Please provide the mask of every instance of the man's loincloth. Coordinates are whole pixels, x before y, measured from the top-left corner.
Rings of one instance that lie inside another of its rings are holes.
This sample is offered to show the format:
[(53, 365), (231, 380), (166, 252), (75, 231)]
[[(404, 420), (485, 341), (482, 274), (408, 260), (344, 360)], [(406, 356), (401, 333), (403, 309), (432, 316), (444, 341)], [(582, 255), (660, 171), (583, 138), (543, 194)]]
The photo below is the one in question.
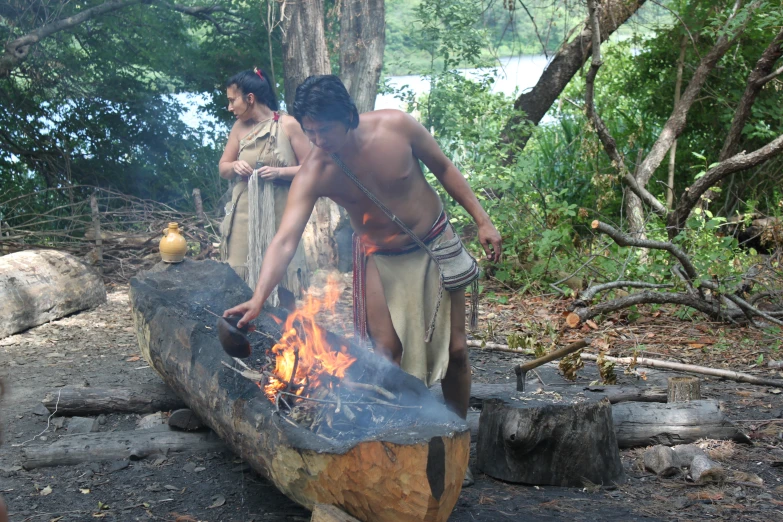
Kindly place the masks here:
[[(428, 386), (444, 377), (448, 366), (451, 331), (451, 295), (449, 291), (440, 292), (441, 274), (438, 265), (426, 251), (416, 245), (397, 249), (385, 249), (363, 242), (358, 235), (354, 235), (354, 275), (353, 279), (354, 317), (355, 335), (364, 341), (368, 340), (366, 305), (366, 262), (371, 255), (377, 266), (394, 329), (403, 345), (401, 364), (403, 370), (425, 382)], [(422, 240), (430, 250), (436, 251), (441, 244), (454, 241), (446, 234), (451, 225), (443, 212), (427, 235)], [(464, 287), (479, 278), (477, 270), (465, 274)]]

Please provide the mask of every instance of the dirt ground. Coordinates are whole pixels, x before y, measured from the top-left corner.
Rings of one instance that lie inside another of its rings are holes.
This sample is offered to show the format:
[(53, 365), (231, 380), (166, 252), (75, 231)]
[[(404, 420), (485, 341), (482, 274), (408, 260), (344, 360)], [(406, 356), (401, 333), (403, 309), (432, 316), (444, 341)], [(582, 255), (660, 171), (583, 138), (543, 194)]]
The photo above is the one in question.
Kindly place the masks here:
[[(22, 451), (44, 446), (68, 434), (67, 424), (59, 429), (36, 408), (46, 392), (66, 385), (131, 386), (160, 380), (139, 355), (125, 286), (111, 287), (107, 304), (0, 340), (0, 374), (8, 386), (1, 416), (3, 445), (0, 449), (0, 494), (5, 497), (12, 521), (142, 520), (191, 521), (309, 521), (309, 513), (286, 498), (238, 458), (230, 453), (198, 454), (171, 454), (162, 458), (25, 470), (20, 467)], [(777, 389), (709, 379), (702, 380), (703, 396), (723, 400), (729, 416), (751, 436), (753, 445), (705, 442), (708, 452), (728, 470), (726, 482), (704, 486), (691, 484), (684, 476), (660, 479), (639, 466), (640, 449), (621, 452), (628, 480), (621, 486), (571, 488), (522, 486), (500, 482), (476, 472), (476, 485), (463, 491), (451, 519), (455, 522), (509, 520), (737, 520), (760, 521), (783, 520), (783, 402)], [(600, 324), (571, 331), (562, 330), (564, 303), (555, 299), (512, 296), (505, 303), (483, 303), (481, 311), (482, 338), (504, 343), (510, 334), (540, 339), (556, 338), (559, 344), (590, 333), (613, 355), (630, 355), (635, 349), (647, 356), (721, 367), (781, 378), (780, 372), (766, 367), (766, 360), (780, 358), (778, 345), (755, 330), (731, 329), (694, 319), (678, 320), (668, 310), (645, 311), (635, 320), (621, 314)], [(512, 368), (522, 357), (473, 348), (471, 355), (474, 382), (504, 382), (514, 378)], [(644, 385), (664, 382), (667, 374), (638, 367), (627, 375), (617, 368), (618, 382)], [(99, 431), (134, 430), (141, 415), (112, 414), (99, 417)], [(570, 385), (551, 369), (541, 374), (546, 387)], [(589, 361), (574, 386), (585, 386), (598, 375)], [(342, 307), (344, 325), (348, 308)]]

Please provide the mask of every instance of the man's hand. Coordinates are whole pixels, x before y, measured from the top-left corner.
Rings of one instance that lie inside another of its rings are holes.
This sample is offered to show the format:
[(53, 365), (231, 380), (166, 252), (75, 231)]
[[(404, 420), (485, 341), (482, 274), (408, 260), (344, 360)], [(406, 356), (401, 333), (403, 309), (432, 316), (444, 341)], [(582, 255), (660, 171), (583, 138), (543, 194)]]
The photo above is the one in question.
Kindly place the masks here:
[(242, 317), (237, 324), (237, 328), (242, 328), (259, 315), (263, 307), (263, 303), (260, 304), (251, 299), (251, 300), (224, 311), (223, 317), (227, 317), (237, 315), (241, 315)]
[(502, 240), (500, 234), (491, 222), (489, 222), (478, 226), (478, 238), (489, 260), (497, 263), (500, 259), (502, 251)]
[(276, 180), (280, 178), (280, 173), (279, 169), (267, 166), (263, 166), (255, 171), (259, 179), (266, 181), (272, 181)]
[(232, 167), (235, 174), (242, 177), (249, 177), (253, 173), (253, 169), (246, 161), (242, 160), (238, 160), (234, 162)]

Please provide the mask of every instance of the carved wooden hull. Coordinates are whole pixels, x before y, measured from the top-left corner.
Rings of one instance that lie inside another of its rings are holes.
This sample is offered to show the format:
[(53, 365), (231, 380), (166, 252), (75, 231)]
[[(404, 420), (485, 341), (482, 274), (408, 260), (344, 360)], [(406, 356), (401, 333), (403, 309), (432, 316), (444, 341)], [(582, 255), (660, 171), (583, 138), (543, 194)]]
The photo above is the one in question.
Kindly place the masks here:
[[(470, 435), (465, 423), (436, 402), (421, 382), (378, 357), (355, 347), (351, 348), (360, 359), (354, 366), (363, 365), (365, 374), (378, 375), (383, 386), (402, 386), (413, 391), (426, 412), (411, 424), (373, 433), (364, 440), (327, 439), (283, 419), (257, 385), (224, 367), (220, 361), (234, 363), (222, 350), (216, 336), (213, 317), (204, 314), (205, 307), (217, 313), (250, 297), (250, 290), (227, 265), (210, 261), (196, 262), (187, 260), (179, 265), (160, 266), (132, 281), (130, 293), (137, 334), (143, 356), (173, 390), (238, 454), (290, 498), (310, 510), (316, 503), (333, 504), (363, 521), (446, 521), (456, 503), (468, 461)], [(263, 319), (255, 323), (258, 329), (273, 333), (274, 322)]]

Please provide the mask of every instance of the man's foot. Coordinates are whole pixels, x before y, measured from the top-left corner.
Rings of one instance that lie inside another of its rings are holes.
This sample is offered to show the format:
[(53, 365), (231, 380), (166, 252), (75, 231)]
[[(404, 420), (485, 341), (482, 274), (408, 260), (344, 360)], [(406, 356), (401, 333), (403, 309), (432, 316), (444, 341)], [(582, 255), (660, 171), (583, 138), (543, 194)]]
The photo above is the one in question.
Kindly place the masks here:
[(466, 469), (465, 478), (464, 476), (462, 487), (465, 488), (469, 487), (474, 485), (475, 481), (473, 477), (472, 473), (469, 467)]

